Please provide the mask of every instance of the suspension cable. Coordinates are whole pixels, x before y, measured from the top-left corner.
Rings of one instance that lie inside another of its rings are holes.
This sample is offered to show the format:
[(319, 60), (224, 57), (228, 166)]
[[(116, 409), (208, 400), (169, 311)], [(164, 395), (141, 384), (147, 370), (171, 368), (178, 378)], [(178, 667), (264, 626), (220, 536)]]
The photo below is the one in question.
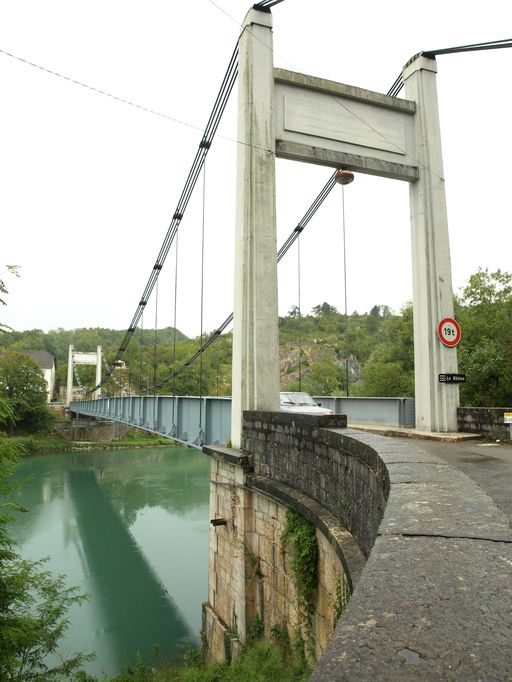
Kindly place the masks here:
[(158, 317), (158, 280), (156, 281), (155, 296), (155, 314), (154, 337), (154, 341), (153, 364), (153, 385), (157, 384), (156, 383), (156, 379), (157, 357), (157, 339)]
[(488, 50), (495, 49), (508, 48), (512, 47), (512, 38), (493, 41), (488, 41), (483, 43), (479, 43), (460, 46), (427, 51), (422, 52), (423, 56), (430, 58), (434, 57), (438, 55), (466, 52)]
[(299, 380), (299, 391), (302, 391), (302, 370), (301, 347), (301, 270), (300, 247), (300, 232), (297, 239), (297, 267), (298, 289), (298, 312), (297, 323), (298, 345), (298, 358)]
[(142, 393), (142, 372), (143, 350), (143, 343), (144, 321), (144, 317), (143, 312), (141, 317), (140, 332), (140, 346), (139, 369), (139, 395), (143, 394)]
[(347, 398), (349, 395), (349, 375), (348, 352), (348, 307), (347, 300), (348, 302), (347, 287), (347, 269), (346, 246), (346, 232), (345, 209), (345, 188), (343, 184), (341, 187), (342, 191), (342, 233), (343, 255), (344, 287), (344, 306), (345, 328), (345, 364), (346, 384)]
[[(177, 231), (183, 214), (178, 211), (181, 207), (185, 210), (204, 162), (228, 99), (238, 75), (238, 56), (239, 40), (238, 40), (211, 115), (206, 128), (180, 200), (159, 255), (160, 263), (160, 270)], [(300, 222), (278, 252), (277, 263), (283, 257), (316, 212), (335, 185), (335, 171)], [(233, 320), (232, 312), (190, 358), (178, 368), (174, 370), (169, 377), (157, 385), (159, 387), (178, 376), (184, 371), (217, 339)], [(413, 59), (422, 54), (429, 58), (442, 54), (512, 47), (512, 38), (498, 41), (462, 46), (418, 53)], [(151, 275), (138, 308), (114, 360), (118, 360), (121, 353), (126, 349), (135, 330), (134, 323), (138, 322), (158, 276), (155, 272), (158, 262)], [(391, 87), (387, 94), (396, 98), (404, 84), (401, 73)], [(253, 6), (257, 9), (268, 9), (284, 0), (266, 0)], [(89, 391), (91, 392), (100, 387), (112, 372), (112, 365), (101, 383)]]
[[(445, 48), (434, 50), (422, 51), (414, 55), (405, 65), (404, 69), (416, 59), (420, 56), (433, 59), (438, 55), (451, 54), (495, 49), (508, 48), (512, 48), (512, 38), (495, 41), (491, 41), (454, 47)], [(402, 74), (403, 69), (389, 90), (387, 95), (396, 97), (404, 86)]]
[[(336, 184), (335, 175), (336, 177), (336, 170), (329, 179), (303, 217), (299, 222), (277, 253), (277, 262), (279, 263), (301, 233), (303, 231)], [(192, 356), (178, 368), (174, 369), (168, 377), (157, 384), (155, 388), (159, 388), (170, 381), (175, 381), (176, 377), (186, 370), (209, 346), (217, 340), (233, 320), (233, 312), (224, 321), (208, 338)]]
[[(174, 304), (173, 327), (173, 363), (172, 361), (173, 370), (176, 366), (177, 319), (177, 301), (178, 279), (178, 264), (179, 230), (176, 232), (175, 243), (175, 260), (174, 283)], [(171, 435), (175, 436), (177, 432), (176, 415), (176, 399), (176, 383), (177, 375), (173, 375), (172, 380), (172, 393), (173, 399), (171, 402), (172, 406), (171, 417)]]
[(102, 381), (88, 392), (96, 390), (108, 379), (121, 356), (128, 346), (134, 333), (158, 278), (186, 209), (223, 114), (237, 78), (238, 70), (239, 37), (237, 41), (212, 110), (179, 200), (159, 253), (135, 313), (112, 363)]
[[(200, 288), (200, 346), (202, 345), (203, 333), (204, 307), (204, 269), (205, 247), (205, 215), (206, 183), (206, 162), (203, 166), (202, 208), (201, 243), (201, 265)], [(202, 445), (203, 435), (202, 411), (203, 371), (203, 353), (200, 353), (199, 366), (199, 444)]]
[(263, 10), (270, 10), (271, 7), (278, 4), (284, 0), (262, 0), (261, 2), (257, 3), (254, 5), (254, 9)]

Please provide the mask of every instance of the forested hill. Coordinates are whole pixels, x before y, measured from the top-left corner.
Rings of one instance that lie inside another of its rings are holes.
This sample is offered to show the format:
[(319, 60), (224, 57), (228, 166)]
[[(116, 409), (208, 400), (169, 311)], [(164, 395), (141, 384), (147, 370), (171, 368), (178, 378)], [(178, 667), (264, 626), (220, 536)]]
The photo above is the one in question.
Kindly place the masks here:
[[(117, 330), (105, 328), (80, 328), (71, 330), (59, 329), (46, 332), (37, 329), (20, 332), (16, 331), (0, 333), (0, 348), (13, 351), (36, 350), (45, 350), (53, 354), (56, 358), (59, 377), (65, 386), (68, 359), (69, 345), (73, 345), (75, 350), (81, 352), (95, 352), (98, 345), (102, 346), (103, 352), (108, 359), (114, 356), (126, 334), (126, 330)], [(177, 329), (168, 327), (157, 331), (157, 343), (169, 345), (174, 342), (174, 337), (179, 342), (186, 339), (185, 335)], [(154, 331), (146, 331), (142, 340), (143, 346), (154, 345), (155, 336)], [(139, 338), (137, 345), (141, 344)]]
[[(345, 316), (326, 302), (314, 307), (310, 314), (303, 314), (295, 307), (279, 320), (281, 379), (281, 390), (304, 390), (315, 395), (343, 395), (347, 393), (356, 396), (414, 396), (413, 312), (409, 304), (396, 314), (384, 305), (376, 305), (367, 313)], [(512, 274), (479, 270), (470, 279), (455, 301), (455, 315), (462, 328), (462, 338), (458, 347), (459, 371), (466, 374), (467, 380), (461, 387), (462, 405), (511, 407), (512, 403)], [(151, 394), (206, 395), (231, 395), (231, 334), (223, 335), (204, 352), (201, 368), (198, 362), (191, 364), (174, 379), (170, 377), (172, 369), (182, 367), (200, 347), (200, 338), (190, 339), (170, 328), (159, 330), (137, 331), (123, 357), (125, 366), (115, 370), (115, 380), (104, 386), (104, 392), (111, 395), (130, 392)], [(60, 329), (46, 333), (37, 330), (0, 334), (0, 348), (15, 350), (47, 350), (56, 356), (61, 387), (66, 385), (68, 346), (72, 343), (77, 351), (93, 351), (101, 344), (107, 363), (112, 361), (126, 331), (103, 329), (78, 329), (70, 331)], [(94, 367), (80, 366), (79, 371), (81, 382), (85, 386), (94, 384)]]

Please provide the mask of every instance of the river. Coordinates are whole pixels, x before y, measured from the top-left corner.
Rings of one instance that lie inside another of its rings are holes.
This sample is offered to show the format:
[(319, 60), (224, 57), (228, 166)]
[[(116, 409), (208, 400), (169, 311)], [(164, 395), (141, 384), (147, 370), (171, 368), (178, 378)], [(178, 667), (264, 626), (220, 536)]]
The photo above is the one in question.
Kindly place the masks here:
[(61, 646), (61, 652), (95, 652), (96, 660), (84, 666), (88, 673), (99, 677), (116, 674), (125, 666), (134, 662), (137, 652), (150, 657), (157, 647), (163, 660), (176, 660), (189, 642), (198, 643), (201, 626), (201, 603), (207, 599), (209, 480), (209, 458), (195, 450), (187, 448), (146, 448), (142, 449), (84, 451), (29, 457), (22, 461), (17, 470), (17, 478), (30, 478), (19, 493), (18, 500), (29, 511), (18, 516), (11, 526), (11, 534), (18, 543), (22, 557), (34, 560), (49, 556), (46, 568), (55, 573), (65, 575), (68, 587), (76, 585), (90, 597), (84, 604), (72, 608), (69, 614), (71, 623)]

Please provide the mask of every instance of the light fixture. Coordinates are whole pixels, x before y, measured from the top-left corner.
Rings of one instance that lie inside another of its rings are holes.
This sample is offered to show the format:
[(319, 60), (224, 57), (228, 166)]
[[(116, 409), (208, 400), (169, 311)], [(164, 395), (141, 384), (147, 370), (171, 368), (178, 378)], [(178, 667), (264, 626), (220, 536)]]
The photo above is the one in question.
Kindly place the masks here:
[(353, 172), (349, 169), (339, 169), (335, 175), (335, 180), (338, 184), (345, 185), (350, 184), (354, 180), (354, 176)]

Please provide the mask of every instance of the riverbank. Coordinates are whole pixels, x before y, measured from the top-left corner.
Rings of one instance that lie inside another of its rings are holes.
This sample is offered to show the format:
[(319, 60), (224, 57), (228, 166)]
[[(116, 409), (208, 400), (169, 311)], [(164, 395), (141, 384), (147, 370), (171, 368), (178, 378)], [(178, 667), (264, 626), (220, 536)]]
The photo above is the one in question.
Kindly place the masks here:
[(104, 450), (132, 448), (148, 448), (163, 447), (170, 448), (183, 446), (175, 441), (159, 436), (154, 436), (148, 433), (135, 429), (131, 429), (119, 439), (108, 441), (72, 441), (50, 434), (34, 434), (23, 436), (3, 436), (11, 442), (21, 444), (25, 450), (26, 454), (33, 455), (82, 450)]
[[(110, 682), (251, 682), (261, 682), (305, 682), (309, 679), (311, 672), (307, 665), (303, 650), (294, 648), (293, 644), (286, 640), (280, 639), (277, 632), (274, 642), (256, 640), (243, 649), (241, 653), (230, 663), (217, 663), (207, 666), (203, 665), (201, 652), (193, 650), (186, 653), (183, 667), (161, 667), (147, 666), (139, 659), (135, 666), (129, 668), (119, 675), (111, 678)], [(98, 682), (93, 678), (86, 678), (85, 682)]]

